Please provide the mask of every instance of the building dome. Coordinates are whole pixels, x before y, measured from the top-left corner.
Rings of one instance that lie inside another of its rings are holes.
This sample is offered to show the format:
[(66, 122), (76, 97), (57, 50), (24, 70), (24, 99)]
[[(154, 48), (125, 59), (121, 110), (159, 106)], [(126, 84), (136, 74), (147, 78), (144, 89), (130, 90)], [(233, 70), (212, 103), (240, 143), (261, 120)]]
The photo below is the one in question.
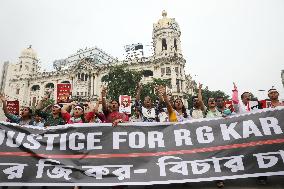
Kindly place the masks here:
[(162, 14), (163, 18), (159, 19), (157, 23), (155, 24), (154, 25), (154, 29), (170, 28), (172, 28), (173, 26), (176, 27), (172, 29), (179, 29), (178, 26), (178, 25), (174, 18), (169, 18), (167, 17), (167, 13), (164, 9), (162, 12)]
[(22, 51), (21, 54), (20, 58), (28, 58), (37, 59), (37, 53), (32, 49), (31, 44), (30, 46)]

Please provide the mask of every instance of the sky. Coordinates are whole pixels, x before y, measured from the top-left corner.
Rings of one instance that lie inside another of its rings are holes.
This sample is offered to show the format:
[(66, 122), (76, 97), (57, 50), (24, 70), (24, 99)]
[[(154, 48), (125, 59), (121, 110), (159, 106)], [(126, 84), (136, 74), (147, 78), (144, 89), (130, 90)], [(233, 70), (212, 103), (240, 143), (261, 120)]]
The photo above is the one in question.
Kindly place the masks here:
[(284, 68), (284, 0), (146, 0), (140, 1), (124, 0), (0, 0), (0, 62), (8, 61), (16, 62), (22, 50), (30, 45), (37, 52), (42, 67), (47, 69), (52, 67), (52, 62), (57, 59), (66, 58), (81, 48), (97, 46), (113, 56), (122, 59), (125, 45), (136, 43), (151, 44), (153, 24), (162, 17), (162, 10), (167, 10), (168, 17), (175, 18), (181, 28), (181, 46), (183, 55), (186, 60), (186, 73), (191, 75), (197, 82), (201, 82), (204, 86), (208, 86), (210, 90), (222, 90), (230, 96), (234, 81), (237, 85), (240, 92), (249, 91), (261, 99), (266, 98), (267, 90), (274, 86), (280, 91), (280, 98), (284, 99), (284, 91), (281, 79), (281, 72)]

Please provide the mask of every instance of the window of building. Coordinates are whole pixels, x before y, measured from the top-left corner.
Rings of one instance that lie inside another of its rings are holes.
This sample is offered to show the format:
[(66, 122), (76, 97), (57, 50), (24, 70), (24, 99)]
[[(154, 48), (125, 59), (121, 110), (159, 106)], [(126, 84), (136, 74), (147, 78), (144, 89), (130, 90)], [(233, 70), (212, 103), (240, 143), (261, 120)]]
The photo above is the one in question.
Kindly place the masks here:
[(78, 80), (80, 80), (80, 73), (78, 73)]
[(20, 90), (21, 89), (16, 89), (16, 94), (19, 94)]
[(166, 75), (171, 75), (171, 68), (170, 67), (166, 67)]
[(85, 76), (85, 81), (87, 81), (88, 77), (87, 73)]
[(177, 50), (177, 41), (178, 40), (174, 39), (174, 46), (176, 52)]
[(85, 92), (85, 96), (88, 96), (88, 92)]
[(179, 68), (177, 67), (175, 67), (175, 70), (177, 77), (179, 73)]
[(165, 68), (161, 68), (161, 75), (162, 77), (165, 73)]
[(176, 79), (177, 92), (179, 93), (180, 91), (180, 84), (179, 79)]
[(167, 43), (165, 38), (163, 38), (162, 41), (162, 51), (165, 50), (167, 50)]
[(81, 93), (77, 92), (77, 96), (81, 95), (79, 94)]
[(40, 90), (40, 86), (38, 85), (33, 85), (31, 89), (33, 91), (35, 91)]
[(81, 96), (85, 95), (84, 94), (84, 92), (81, 92)]
[(148, 77), (153, 76), (153, 71), (149, 70), (143, 70), (143, 75), (144, 77)]

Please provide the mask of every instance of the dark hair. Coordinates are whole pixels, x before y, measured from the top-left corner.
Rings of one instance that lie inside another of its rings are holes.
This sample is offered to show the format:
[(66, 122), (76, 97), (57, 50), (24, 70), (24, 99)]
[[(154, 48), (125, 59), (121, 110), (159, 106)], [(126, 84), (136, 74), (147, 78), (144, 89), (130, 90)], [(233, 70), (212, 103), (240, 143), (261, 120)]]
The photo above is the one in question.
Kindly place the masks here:
[(25, 106), (22, 108), (24, 108), (28, 109), (29, 113), (29, 118), (31, 119), (33, 115), (33, 110), (29, 107)]
[(192, 100), (191, 98), (192, 102), (193, 102), (194, 99), (199, 97), (197, 96), (192, 96)]
[(243, 99), (244, 94), (246, 93), (250, 94), (250, 92), (243, 92), (241, 95), (241, 99)]
[[(188, 117), (188, 115), (185, 107), (181, 99), (179, 98), (175, 99), (174, 102), (175, 104), (176, 100), (181, 100), (182, 104), (183, 104), (182, 109), (183, 117), (186, 118)], [(175, 106), (172, 108), (176, 110)]]
[(207, 99), (207, 105), (209, 103), (209, 99), (212, 98), (214, 99), (214, 102), (216, 102), (216, 98), (210, 97)]
[(36, 110), (34, 114), (34, 116), (38, 116), (44, 119), (47, 117), (39, 110)]
[(118, 103), (118, 106), (120, 106), (120, 104), (118, 100), (114, 99), (113, 99), (109, 102), (112, 103), (114, 101)]
[(214, 99), (217, 101), (217, 99), (221, 99), (225, 100), (223, 96), (218, 96)]
[(81, 118), (83, 123), (87, 123), (86, 122), (85, 118), (84, 107), (82, 103), (80, 104), (75, 105), (75, 107), (78, 106), (82, 108), (83, 112), (83, 114), (79, 117)]

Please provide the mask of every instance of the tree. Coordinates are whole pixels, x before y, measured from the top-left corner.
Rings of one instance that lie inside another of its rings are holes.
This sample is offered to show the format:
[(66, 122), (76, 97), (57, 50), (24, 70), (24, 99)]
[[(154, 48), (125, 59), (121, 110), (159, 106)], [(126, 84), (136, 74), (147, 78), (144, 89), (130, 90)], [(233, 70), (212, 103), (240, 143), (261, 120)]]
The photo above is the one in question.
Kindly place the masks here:
[(150, 96), (153, 102), (154, 102), (159, 99), (158, 98), (158, 97), (155, 90), (155, 87), (159, 85), (168, 86), (170, 86), (170, 80), (166, 80), (158, 79), (154, 78), (152, 82), (148, 82), (148, 83), (142, 85), (141, 97), (139, 98), (143, 100), (146, 96)]
[(108, 88), (107, 97), (110, 99), (118, 99), (119, 95), (128, 95), (133, 97), (135, 96), (137, 83), (142, 79), (142, 73), (141, 71), (137, 71), (126, 69), (126, 65), (117, 65), (119, 66), (115, 66), (111, 67), (109, 72), (107, 75), (103, 76), (102, 81), (106, 83)]
[[(224, 98), (225, 100), (229, 99), (230, 96), (226, 94), (225, 93), (225, 92), (219, 90), (215, 91), (210, 91), (207, 86), (205, 89), (202, 89), (202, 94), (203, 100), (205, 105), (207, 106), (208, 97), (209, 98), (225, 97)], [(192, 100), (193, 95), (189, 94), (185, 94), (184, 97), (188, 102), (189, 108), (192, 108), (193, 107)], [(196, 95), (198, 93), (198, 89), (196, 89), (194, 91)]]

